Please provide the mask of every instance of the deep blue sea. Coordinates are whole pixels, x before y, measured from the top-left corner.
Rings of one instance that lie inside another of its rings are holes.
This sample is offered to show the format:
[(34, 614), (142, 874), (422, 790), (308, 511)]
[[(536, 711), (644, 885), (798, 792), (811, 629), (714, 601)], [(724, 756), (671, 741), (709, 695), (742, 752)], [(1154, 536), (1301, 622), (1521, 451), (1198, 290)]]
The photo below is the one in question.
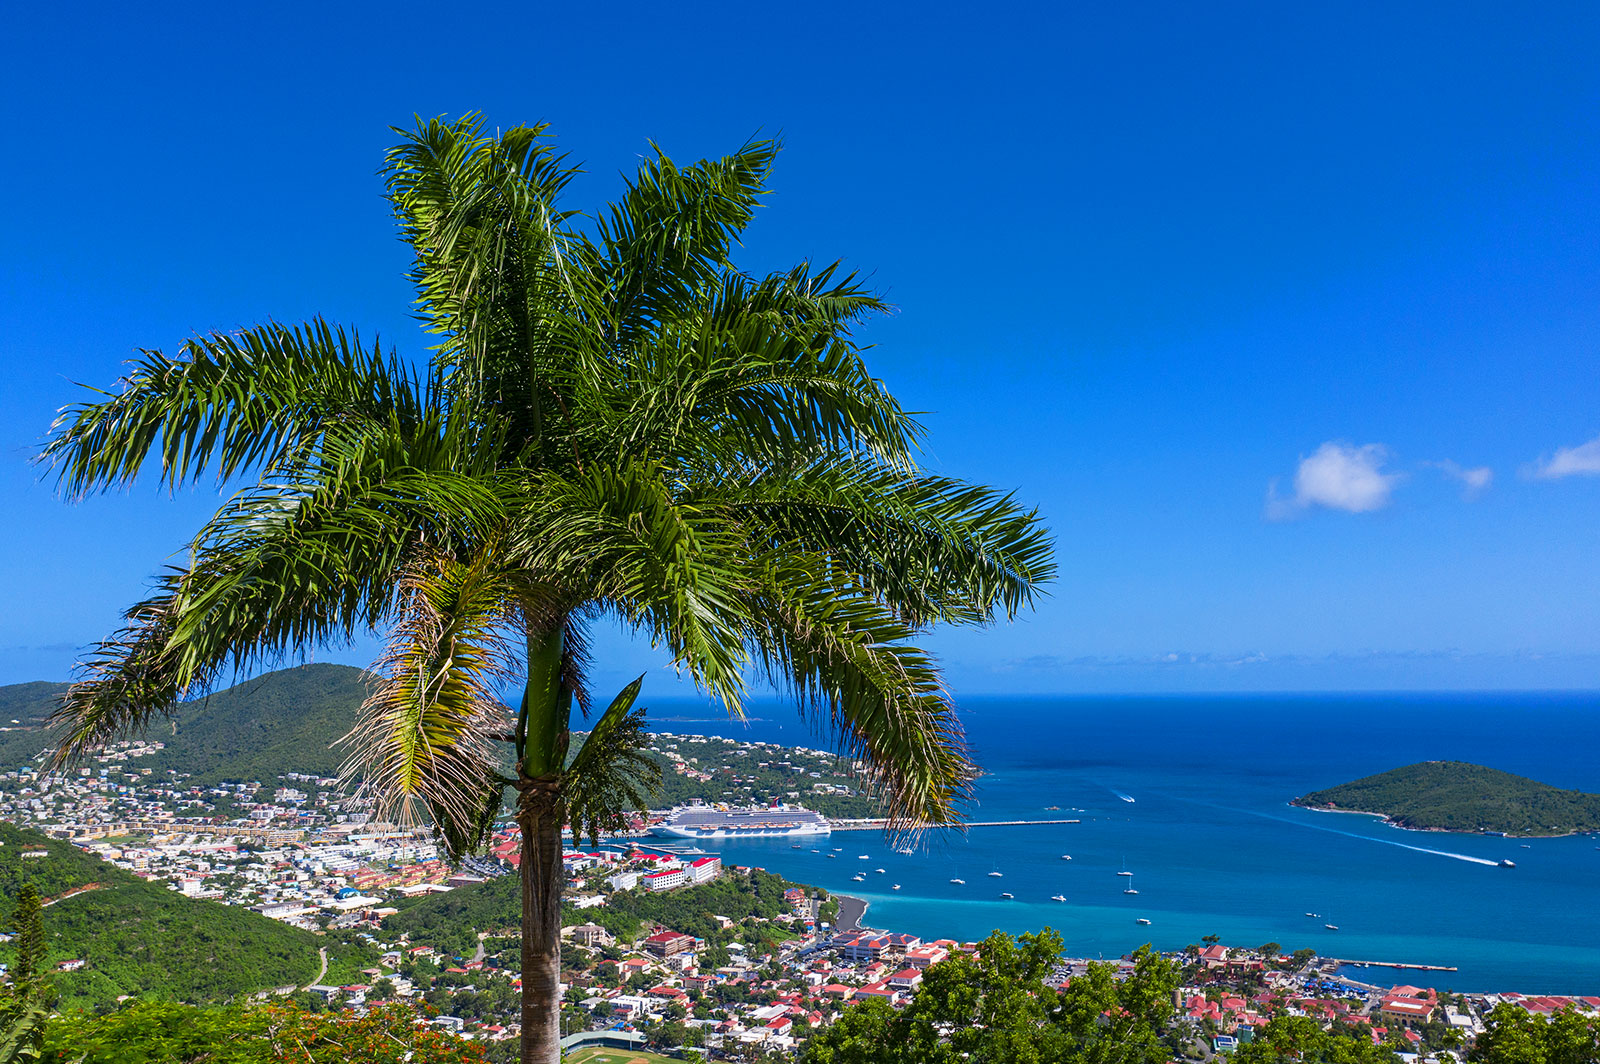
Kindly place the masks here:
[[(1297, 795), (1421, 760), (1468, 760), (1564, 787), (1600, 792), (1600, 694), (1447, 694), (967, 699), (959, 704), (974, 754), (983, 770), (970, 820), (1081, 818), (1079, 824), (980, 828), (930, 837), (912, 856), (894, 852), (876, 832), (843, 832), (795, 850), (788, 840), (747, 840), (722, 847), (723, 858), (869, 900), (866, 924), (930, 938), (978, 939), (996, 928), (1015, 933), (1051, 925), (1073, 955), (1116, 957), (1147, 941), (1172, 950), (1216, 933), (1228, 944), (1312, 947), (1329, 957), (1456, 966), (1459, 972), (1418, 974), (1372, 969), (1365, 978), (1462, 990), (1600, 994), (1600, 837), (1525, 840), (1398, 830), (1365, 816), (1309, 812), (1286, 804)], [(731, 722), (702, 707), (659, 702), (651, 709), (651, 729), (826, 747), (793, 712), (778, 703), (755, 705), (748, 723)]]

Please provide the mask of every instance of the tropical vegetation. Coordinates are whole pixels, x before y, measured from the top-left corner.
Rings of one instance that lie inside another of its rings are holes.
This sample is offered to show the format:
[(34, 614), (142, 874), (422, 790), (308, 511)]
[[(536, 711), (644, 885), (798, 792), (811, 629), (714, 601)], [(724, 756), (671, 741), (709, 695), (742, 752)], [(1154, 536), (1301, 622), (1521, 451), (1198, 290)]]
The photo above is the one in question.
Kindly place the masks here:
[[(82, 961), (81, 967), (52, 974), (53, 990), (62, 1008), (104, 1008), (123, 996), (205, 1003), (254, 992), (307, 983), (318, 973), (318, 947), (328, 948), (336, 963), (356, 948), (336, 943), (240, 907), (184, 897), (158, 883), (148, 882), (65, 843), (0, 822), (0, 897), (17, 900), (20, 908), (30, 889), (49, 903), (47, 924), (38, 939), (38, 963), (47, 971), (63, 962)], [(0, 960), (16, 966), (27, 949), (19, 942), (0, 944)], [(25, 922), (8, 911), (4, 914), (14, 925)]]
[(1558, 788), (1498, 770), (1464, 762), (1432, 761), (1403, 767), (1293, 799), (1295, 804), (1311, 808), (1366, 812), (1385, 816), (1390, 822), (1405, 828), (1503, 833), (1520, 836), (1548, 836), (1600, 830), (1600, 795)]
[(1236, 1064), (1399, 1064), (1400, 1059), (1392, 1045), (1374, 1042), (1370, 1029), (1341, 1024), (1324, 1025), (1309, 1016), (1277, 1016), (1258, 1031), (1252, 1039), (1240, 1047), (1233, 1059)]
[[(638, 888), (608, 893), (605, 905), (581, 910), (566, 905), (563, 910), (563, 926), (594, 922), (624, 941), (632, 941), (642, 930), (658, 924), (704, 940), (713, 950), (734, 940), (735, 932), (725, 930), (712, 918), (715, 914), (737, 922), (751, 916), (770, 920), (787, 910), (783, 892), (797, 885), (764, 870), (728, 871), (712, 881), (667, 892), (653, 892)], [(519, 920), (519, 885), (514, 877), (501, 877), (400, 905), (401, 911), (384, 919), (384, 929), (405, 934), (410, 942), (431, 946), (455, 955), (472, 951), (479, 933), (512, 930)]]
[(190, 1007), (169, 1003), (140, 1003), (103, 1016), (67, 1016), (50, 1023), (44, 1038), (39, 1064), (353, 1064), (475, 1064), (486, 1059), (483, 1048), (436, 1026), (419, 1022), (415, 1010), (404, 1006), (377, 1006), (362, 1012), (313, 1013), (289, 1004)]
[(1094, 963), (1059, 991), (1062, 939), (1049, 928), (1015, 938), (997, 931), (978, 945), (975, 955), (958, 955), (929, 967), (911, 1003), (898, 1009), (877, 997), (852, 1006), (807, 1044), (802, 1064), (957, 1064), (965, 1061), (1078, 1064), (1163, 1064), (1173, 1056), (1163, 1030), (1174, 1012), (1173, 996), (1181, 981), (1178, 966), (1145, 948), (1136, 953), (1127, 978), (1117, 978), (1115, 965)]
[(1516, 1004), (1508, 1002), (1496, 1007), (1489, 1015), (1486, 1030), (1475, 1042), (1467, 1057), (1469, 1064), (1591, 1064), (1600, 1059), (1600, 1017), (1570, 1006), (1547, 1016), (1533, 1014)]
[[(955, 822), (974, 773), (935, 661), (912, 641), (933, 623), (982, 624), (1027, 608), (1052, 572), (1051, 548), (1035, 513), (1004, 493), (927, 473), (916, 462), (922, 428), (868, 370), (853, 330), (886, 306), (851, 273), (804, 264), (762, 277), (740, 272), (730, 257), (763, 194), (779, 145), (756, 141), (723, 158), (681, 166), (659, 150), (645, 160), (618, 200), (590, 218), (564, 207), (561, 194), (577, 172), (542, 125), (489, 134), (478, 117), (402, 129), (385, 167), (388, 197), (413, 256), (416, 311), (436, 345), (422, 370), (353, 330), (320, 320), (193, 337), (173, 356), (146, 350), (114, 388), (62, 413), (42, 454), (70, 498), (129, 484), (148, 464), (173, 488), (213, 475), (239, 488), (88, 661), (58, 711), (60, 765), (145, 726), (229, 673), (376, 630), (389, 639), (346, 749), (394, 815), (430, 818), (453, 854), (477, 848), (510, 788), (521, 833), (522, 1058), (530, 1064), (557, 1060), (562, 824), (593, 834), (620, 825), (652, 778), (634, 682), (609, 701), (587, 686), (591, 626), (616, 621), (654, 641), (686, 677), (738, 714), (753, 677), (770, 678), (866, 767), (866, 778), (898, 828)], [(495, 692), (516, 677), (524, 682), (516, 713), (505, 714)], [(588, 739), (571, 755), (572, 711), (592, 714)]]

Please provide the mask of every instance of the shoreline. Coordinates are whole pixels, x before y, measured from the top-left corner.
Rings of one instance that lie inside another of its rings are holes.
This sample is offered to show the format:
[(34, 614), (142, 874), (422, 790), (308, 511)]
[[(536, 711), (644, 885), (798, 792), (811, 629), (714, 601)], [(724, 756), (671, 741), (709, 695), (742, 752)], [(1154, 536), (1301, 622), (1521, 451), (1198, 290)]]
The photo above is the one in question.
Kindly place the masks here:
[(839, 902), (839, 912), (834, 931), (855, 931), (861, 929), (861, 922), (870, 904), (865, 900), (854, 896), (837, 893), (832, 894)]
[(1404, 824), (1394, 820), (1390, 814), (1374, 811), (1302, 804), (1297, 800), (1290, 800), (1287, 804), (1293, 807), (1321, 813), (1350, 814), (1377, 817), (1386, 825), (1402, 830), (1423, 833), (1435, 833), (1496, 838), (1527, 839), (1554, 839), (1578, 837), (1597, 833), (1592, 830), (1577, 830), (1556, 834), (1518, 834), (1510, 832), (1490, 832), (1479, 829), (1455, 829), (1436, 827), (1421, 827)]

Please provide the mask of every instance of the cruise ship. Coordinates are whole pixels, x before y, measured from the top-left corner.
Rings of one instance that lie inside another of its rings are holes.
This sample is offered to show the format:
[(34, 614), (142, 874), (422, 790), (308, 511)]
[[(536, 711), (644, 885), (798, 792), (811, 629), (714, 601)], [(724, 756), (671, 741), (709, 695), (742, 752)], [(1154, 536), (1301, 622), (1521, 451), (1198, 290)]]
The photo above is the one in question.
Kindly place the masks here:
[(774, 806), (721, 809), (700, 805), (679, 806), (672, 809), (661, 823), (650, 827), (651, 834), (661, 837), (703, 839), (816, 836), (829, 834), (831, 829), (827, 820), (819, 813), (796, 806), (781, 804)]

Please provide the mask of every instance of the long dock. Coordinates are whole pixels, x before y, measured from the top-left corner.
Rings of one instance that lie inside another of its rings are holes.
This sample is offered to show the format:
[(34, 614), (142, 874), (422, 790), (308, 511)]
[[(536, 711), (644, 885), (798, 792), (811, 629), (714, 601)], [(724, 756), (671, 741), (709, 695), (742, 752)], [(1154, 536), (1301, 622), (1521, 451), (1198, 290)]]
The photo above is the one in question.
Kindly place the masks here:
[(1424, 971), (1455, 972), (1459, 970), (1456, 966), (1441, 966), (1411, 963), (1343, 959), (1324, 957), (1323, 961), (1332, 962), (1341, 966), (1376, 967)]
[[(1063, 819), (1019, 820), (967, 822), (958, 826), (969, 828), (988, 827), (1057, 825), (1081, 823), (1081, 818)], [(882, 831), (886, 826), (886, 821), (881, 819), (869, 820), (829, 820), (830, 828), (834, 831), (875, 830)]]

